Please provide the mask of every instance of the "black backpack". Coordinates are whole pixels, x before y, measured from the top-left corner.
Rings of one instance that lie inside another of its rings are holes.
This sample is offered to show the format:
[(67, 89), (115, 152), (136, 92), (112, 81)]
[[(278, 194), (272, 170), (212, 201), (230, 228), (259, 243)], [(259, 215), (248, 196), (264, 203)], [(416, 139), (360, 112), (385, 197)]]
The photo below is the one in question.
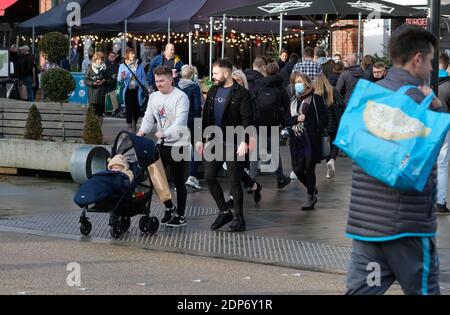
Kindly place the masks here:
[(276, 126), (280, 125), (281, 119), (281, 107), (282, 97), (280, 89), (273, 87), (261, 86), (261, 88), (257, 91), (255, 101), (256, 105), (255, 122), (260, 126)]

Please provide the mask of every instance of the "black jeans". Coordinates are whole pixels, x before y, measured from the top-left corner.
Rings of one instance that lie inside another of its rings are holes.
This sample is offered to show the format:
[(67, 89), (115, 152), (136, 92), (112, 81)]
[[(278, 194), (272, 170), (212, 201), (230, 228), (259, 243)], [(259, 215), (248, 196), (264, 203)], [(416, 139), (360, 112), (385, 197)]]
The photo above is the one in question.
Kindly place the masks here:
[[(217, 179), (217, 174), (224, 162), (222, 161), (214, 161), (210, 162), (204, 161), (205, 174), (205, 178), (210, 192), (220, 211), (224, 211), (228, 210), (225, 200), (223, 190)], [(231, 194), (233, 196), (236, 212), (242, 215), (243, 213), (243, 191), (241, 183), (243, 169), (244, 169), (245, 162), (235, 161), (227, 161), (227, 176), (230, 180)]]
[(299, 158), (291, 154), (293, 170), (297, 177), (300, 181), (307, 189), (309, 195), (314, 195), (316, 187), (316, 176), (315, 171), (316, 165), (316, 161), (309, 157), (305, 158)]
[(327, 162), (331, 160), (332, 159), (336, 161), (338, 157), (340, 150), (338, 147), (333, 144), (337, 136), (337, 132), (330, 132), (332, 133), (328, 133), (330, 137), (331, 143), (331, 150), (329, 158), (328, 157)]
[(139, 93), (139, 88), (134, 88), (136, 89), (127, 89), (125, 94), (126, 114), (126, 120), (127, 124), (132, 124), (132, 121), (133, 122), (137, 123), (139, 119), (140, 115), (140, 109), (138, 93)]
[[(185, 184), (186, 180), (185, 175), (185, 171), (188, 164), (185, 160), (176, 162), (172, 157), (172, 151), (173, 147), (167, 146), (162, 146), (160, 149), (160, 154), (161, 160), (165, 168), (170, 167), (172, 172), (176, 189), (177, 201), (177, 211), (180, 216), (184, 216), (186, 207), (187, 195), (187, 190)], [(183, 147), (175, 147), (178, 151), (182, 153)]]

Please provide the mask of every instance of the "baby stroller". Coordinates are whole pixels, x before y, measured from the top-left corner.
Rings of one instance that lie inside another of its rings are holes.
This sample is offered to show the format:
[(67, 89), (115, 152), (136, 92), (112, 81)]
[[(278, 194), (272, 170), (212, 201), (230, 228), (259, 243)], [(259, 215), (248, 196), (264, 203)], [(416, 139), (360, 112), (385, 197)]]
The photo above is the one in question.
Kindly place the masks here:
[(150, 179), (148, 167), (159, 160), (158, 146), (162, 145), (162, 140), (156, 145), (152, 140), (137, 136), (132, 133), (123, 131), (117, 136), (112, 151), (112, 157), (120, 154), (126, 157), (134, 176), (133, 181), (125, 174), (121, 172), (104, 171), (94, 175), (83, 185), (74, 197), (74, 201), (83, 211), (80, 218), (80, 233), (88, 237), (91, 232), (92, 225), (85, 213), (110, 213), (110, 233), (113, 238), (117, 239), (130, 228), (132, 216), (143, 215), (139, 222), (140, 232), (148, 234), (154, 234), (158, 231), (160, 223), (157, 217), (150, 217), (150, 211), (153, 192), (153, 185)]

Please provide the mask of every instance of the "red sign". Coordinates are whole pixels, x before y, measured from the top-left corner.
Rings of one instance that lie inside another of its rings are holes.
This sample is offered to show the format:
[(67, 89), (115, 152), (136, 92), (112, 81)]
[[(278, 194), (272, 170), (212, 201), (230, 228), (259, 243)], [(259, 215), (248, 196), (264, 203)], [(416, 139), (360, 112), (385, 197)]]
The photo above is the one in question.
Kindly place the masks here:
[(18, 1), (19, 0), (0, 0), (0, 16), (4, 16), (5, 12), (6, 9)]
[(427, 28), (428, 22), (427, 18), (410, 18), (405, 20), (406, 24), (416, 25), (421, 26), (425, 28)]

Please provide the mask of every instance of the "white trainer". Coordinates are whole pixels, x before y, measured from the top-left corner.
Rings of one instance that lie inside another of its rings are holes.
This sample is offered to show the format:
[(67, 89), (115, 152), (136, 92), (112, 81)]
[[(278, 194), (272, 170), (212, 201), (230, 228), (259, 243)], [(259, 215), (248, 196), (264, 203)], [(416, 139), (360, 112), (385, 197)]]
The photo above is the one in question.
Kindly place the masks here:
[(331, 179), (335, 177), (335, 162), (332, 158), (327, 164), (327, 179)]
[(192, 176), (191, 177), (190, 176), (185, 184), (186, 184), (186, 185), (196, 189), (199, 190), (201, 190), (201, 185), (200, 187), (199, 182), (197, 178)]

